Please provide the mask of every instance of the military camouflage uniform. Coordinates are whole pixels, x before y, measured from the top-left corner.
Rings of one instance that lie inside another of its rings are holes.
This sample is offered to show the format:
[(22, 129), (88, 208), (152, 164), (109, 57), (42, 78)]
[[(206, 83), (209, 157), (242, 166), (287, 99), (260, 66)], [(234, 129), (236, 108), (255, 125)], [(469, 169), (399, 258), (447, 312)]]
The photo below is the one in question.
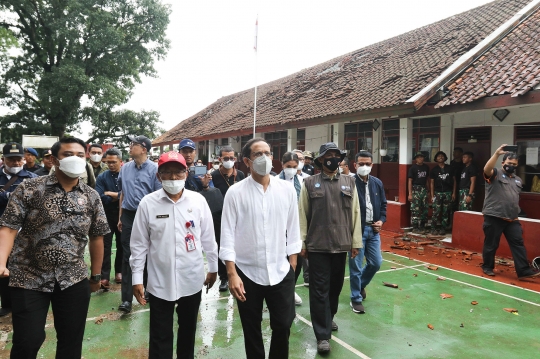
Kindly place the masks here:
[(427, 204), (428, 196), (426, 187), (418, 185), (413, 185), (412, 197), (411, 210), (412, 217), (411, 219), (413, 228), (423, 228), (427, 222), (428, 210), (428, 202)]
[(469, 188), (464, 188), (466, 189), (460, 189), (459, 192), (459, 211), (463, 211), (467, 210), (468, 211), (472, 210), (472, 207), (474, 199), (472, 197), (470, 202), (466, 204), (466, 200), (469, 193)]
[(433, 205), (432, 206), (433, 210), (432, 221), (432, 229), (436, 225), (439, 219), (440, 215), (442, 215), (442, 229), (448, 228), (449, 222), (450, 211), (452, 204), (452, 192), (435, 192), (434, 197)]

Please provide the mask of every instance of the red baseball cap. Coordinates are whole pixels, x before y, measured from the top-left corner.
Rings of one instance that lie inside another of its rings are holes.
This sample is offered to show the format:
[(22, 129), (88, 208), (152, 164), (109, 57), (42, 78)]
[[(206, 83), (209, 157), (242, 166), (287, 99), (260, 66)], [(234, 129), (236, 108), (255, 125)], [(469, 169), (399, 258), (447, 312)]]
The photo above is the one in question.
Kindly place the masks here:
[(184, 168), (188, 168), (187, 167), (184, 157), (179, 153), (174, 151), (170, 151), (170, 152), (163, 153), (159, 158), (158, 163), (158, 168), (167, 163), (171, 162), (175, 162), (180, 163)]

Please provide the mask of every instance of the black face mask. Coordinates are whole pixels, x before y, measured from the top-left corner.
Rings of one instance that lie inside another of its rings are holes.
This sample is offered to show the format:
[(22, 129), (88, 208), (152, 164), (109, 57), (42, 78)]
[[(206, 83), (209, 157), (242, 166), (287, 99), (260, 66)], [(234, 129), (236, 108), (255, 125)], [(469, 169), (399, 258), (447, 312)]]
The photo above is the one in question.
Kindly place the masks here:
[(506, 173), (511, 174), (515, 172), (515, 166), (511, 165), (503, 165), (503, 169), (504, 169)]
[(333, 172), (339, 167), (339, 163), (341, 162), (341, 159), (336, 157), (331, 157), (333, 158), (323, 159), (323, 165), (329, 170)]

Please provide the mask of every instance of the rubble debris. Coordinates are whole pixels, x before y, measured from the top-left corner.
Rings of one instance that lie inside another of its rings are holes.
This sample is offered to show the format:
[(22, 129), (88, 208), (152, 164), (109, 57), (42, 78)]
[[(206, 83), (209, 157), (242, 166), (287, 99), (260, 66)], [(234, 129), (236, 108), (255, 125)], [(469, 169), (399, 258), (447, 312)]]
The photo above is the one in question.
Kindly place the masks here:
[(443, 299), (453, 298), (453, 295), (444, 293), (441, 293), (440, 296)]
[(385, 282), (383, 282), (383, 285), (389, 287), (394, 288), (398, 288), (398, 285), (396, 284)]

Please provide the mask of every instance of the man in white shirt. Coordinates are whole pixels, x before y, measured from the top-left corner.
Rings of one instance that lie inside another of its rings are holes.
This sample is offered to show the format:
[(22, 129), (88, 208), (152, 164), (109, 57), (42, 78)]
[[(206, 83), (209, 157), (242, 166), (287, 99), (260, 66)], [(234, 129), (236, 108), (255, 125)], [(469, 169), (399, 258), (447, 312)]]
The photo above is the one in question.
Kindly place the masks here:
[(270, 314), (270, 324), (272, 331), (269, 358), (288, 358), (290, 329), (295, 315), (294, 288), (295, 279), (294, 274), (297, 262), (297, 255), (301, 249), (297, 194), (293, 187), (288, 183), (270, 175), (272, 164), (272, 157), (269, 146), (261, 137), (249, 140), (242, 150), (244, 164), (250, 168), (251, 176), (231, 187), (228, 191), (225, 199), (222, 217), (220, 259), (225, 261), (229, 280), (229, 290), (236, 299), (242, 324), (247, 358), (265, 358), (265, 353), (261, 329), (263, 303), (265, 300)]
[[(143, 283), (144, 266), (147, 261), (148, 280), (147, 289), (151, 301), (149, 358), (173, 358), (173, 321), (175, 304), (178, 317), (177, 358), (194, 358), (194, 349), (197, 320), (203, 284), (210, 289), (216, 280), (218, 252), (214, 234), (212, 216), (208, 205), (203, 196), (196, 192), (183, 189), (187, 175), (185, 160), (181, 154), (172, 151), (162, 155), (159, 159), (157, 177), (162, 184), (162, 188), (143, 197), (138, 207), (133, 226), (130, 245), (131, 251), (130, 264), (132, 271), (133, 294), (141, 305), (146, 305)], [(209, 272), (205, 278), (203, 250), (206, 254)]]

